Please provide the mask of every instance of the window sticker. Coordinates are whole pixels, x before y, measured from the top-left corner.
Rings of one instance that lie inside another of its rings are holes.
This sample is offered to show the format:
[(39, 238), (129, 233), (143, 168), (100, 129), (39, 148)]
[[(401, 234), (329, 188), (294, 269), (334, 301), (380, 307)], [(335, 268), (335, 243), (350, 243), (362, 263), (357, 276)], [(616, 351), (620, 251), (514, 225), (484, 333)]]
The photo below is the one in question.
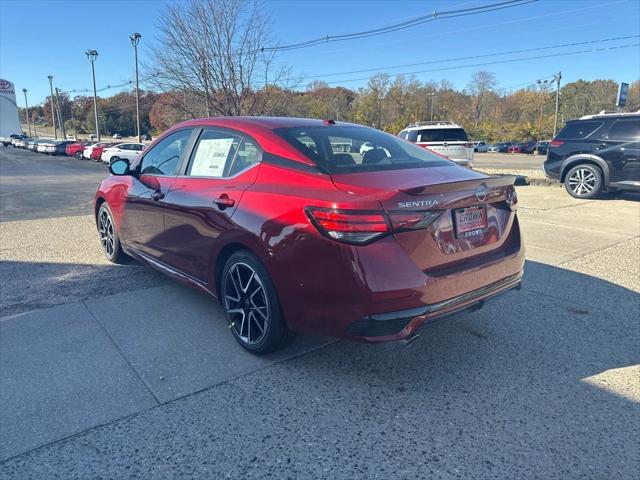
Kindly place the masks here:
[(234, 138), (225, 138), (223, 139), (202, 139), (198, 146), (191, 170), (190, 175), (195, 176), (201, 176), (222, 177), (226, 161), (234, 141)]

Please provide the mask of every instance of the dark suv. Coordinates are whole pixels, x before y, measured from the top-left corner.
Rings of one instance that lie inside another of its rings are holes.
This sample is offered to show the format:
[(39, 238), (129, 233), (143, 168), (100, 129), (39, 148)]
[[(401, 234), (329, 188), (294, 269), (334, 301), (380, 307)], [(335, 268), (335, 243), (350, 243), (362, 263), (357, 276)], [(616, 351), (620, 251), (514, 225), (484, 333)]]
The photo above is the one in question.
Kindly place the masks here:
[(576, 120), (569, 121), (549, 145), (546, 160), (543, 167), (547, 177), (558, 180), (564, 184), (568, 193), (577, 198), (593, 198), (603, 190), (613, 191), (618, 190), (640, 190), (640, 112), (624, 114), (602, 114), (586, 116)]

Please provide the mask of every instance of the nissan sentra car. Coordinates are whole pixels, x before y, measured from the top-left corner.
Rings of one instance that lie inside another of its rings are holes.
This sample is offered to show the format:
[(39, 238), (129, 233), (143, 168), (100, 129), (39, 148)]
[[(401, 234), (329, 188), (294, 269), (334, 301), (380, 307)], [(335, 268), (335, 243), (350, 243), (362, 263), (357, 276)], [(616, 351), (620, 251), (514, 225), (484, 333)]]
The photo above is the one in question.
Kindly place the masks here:
[(108, 260), (121, 263), (129, 255), (221, 301), (230, 332), (244, 348), (258, 355), (273, 351), (289, 343), (297, 332), (311, 332), (367, 342), (414, 339), (420, 327), (455, 313), (480, 308), (486, 300), (521, 285), (524, 254), (516, 210), (517, 200), (512, 177), (492, 177), (466, 168), (403, 139), (363, 126), (333, 121), (292, 118), (229, 117), (194, 120), (178, 124), (158, 138), (133, 162), (121, 158), (110, 165), (111, 176), (102, 181), (95, 196), (95, 215), (100, 241)]

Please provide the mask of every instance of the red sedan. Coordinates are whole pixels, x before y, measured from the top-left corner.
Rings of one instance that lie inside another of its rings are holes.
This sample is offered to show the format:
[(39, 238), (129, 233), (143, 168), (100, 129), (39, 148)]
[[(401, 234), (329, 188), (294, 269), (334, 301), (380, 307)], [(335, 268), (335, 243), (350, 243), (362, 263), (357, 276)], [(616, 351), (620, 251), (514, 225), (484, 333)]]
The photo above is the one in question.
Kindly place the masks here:
[(97, 143), (93, 148), (90, 155), (90, 159), (95, 160), (93, 161), (100, 162), (101, 160), (101, 156), (103, 152), (104, 149), (109, 147), (112, 144), (104, 143)]
[(75, 142), (77, 143), (72, 143), (66, 146), (65, 151), (66, 156), (72, 156), (79, 160), (83, 159), (83, 152), (85, 148), (89, 145), (89, 143), (83, 142)]
[(459, 166), (409, 142), (368, 127), (331, 121), (285, 118), (230, 117), (194, 120), (179, 124), (160, 137), (130, 165), (125, 159), (115, 161), (109, 168), (113, 175), (102, 181), (95, 196), (95, 215), (101, 243), (108, 260), (119, 262), (131, 256), (221, 301), (231, 333), (243, 347), (254, 353), (271, 352), (291, 341), (295, 332), (314, 332), (363, 341), (413, 340), (419, 327), (445, 315), (481, 307), (486, 299), (520, 286), (524, 261), (523, 247), (516, 212), (517, 198), (511, 177), (492, 177)]
[(522, 147), (519, 145), (511, 145), (513, 146), (509, 146), (507, 150), (507, 153), (522, 153)]

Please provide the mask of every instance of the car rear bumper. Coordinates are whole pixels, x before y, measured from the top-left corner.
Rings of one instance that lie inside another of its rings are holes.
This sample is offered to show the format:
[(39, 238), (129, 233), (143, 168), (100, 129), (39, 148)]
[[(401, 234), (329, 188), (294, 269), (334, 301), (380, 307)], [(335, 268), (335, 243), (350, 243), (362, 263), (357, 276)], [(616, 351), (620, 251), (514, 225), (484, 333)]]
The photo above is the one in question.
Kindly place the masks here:
[(312, 332), (364, 342), (379, 342), (399, 340), (412, 336), (417, 329), (433, 320), (471, 309), (478, 309), (488, 299), (519, 286), (524, 266), (524, 250), (516, 216), (507, 237), (498, 248), (435, 268), (419, 270), (395, 238), (387, 238), (363, 247), (352, 247), (330, 243), (313, 245), (314, 257), (299, 258), (288, 249), (284, 262), (274, 266), (267, 258), (267, 266), (275, 281), (284, 315), (290, 328), (294, 330)]
[(348, 336), (361, 341), (376, 342), (398, 340), (411, 336), (415, 331), (435, 321), (468, 311), (474, 311), (482, 308), (487, 301), (510, 290), (521, 288), (523, 272), (520, 272), (472, 291), (448, 299), (435, 304), (430, 304), (411, 309), (372, 315), (363, 318), (352, 323), (345, 332)]

